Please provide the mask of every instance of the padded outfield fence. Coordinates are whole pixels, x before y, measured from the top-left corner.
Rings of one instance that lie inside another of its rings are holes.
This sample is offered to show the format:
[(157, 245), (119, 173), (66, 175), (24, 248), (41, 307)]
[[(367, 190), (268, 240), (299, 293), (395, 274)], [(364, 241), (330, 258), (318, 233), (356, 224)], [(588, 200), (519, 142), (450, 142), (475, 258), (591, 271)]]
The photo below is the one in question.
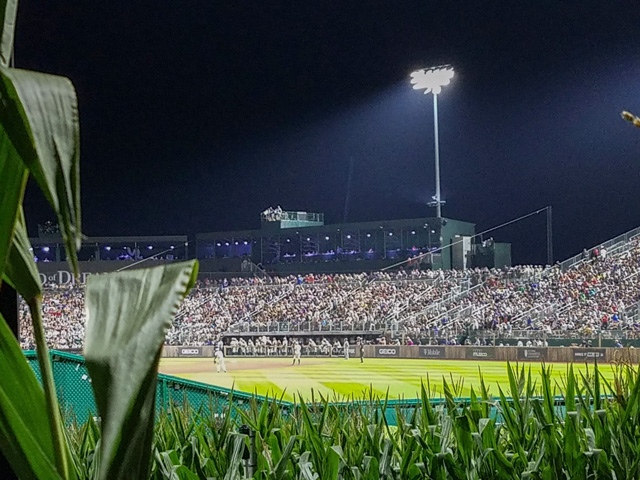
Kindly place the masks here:
[[(636, 364), (640, 363), (640, 348), (582, 347), (542, 347), (488, 346), (406, 345), (365, 345), (364, 350), (364, 358), (387, 358), (422, 359), (491, 361), (530, 362), (583, 363), (587, 362), (612, 363), (627, 363)], [(164, 346), (162, 356), (170, 358), (212, 358), (216, 348), (212, 346)], [(229, 346), (225, 346), (225, 356), (254, 358), (263, 357), (292, 357), (294, 347), (290, 346), (285, 350), (264, 351), (253, 354), (244, 353)], [(342, 357), (342, 348), (332, 354), (319, 352), (311, 353), (302, 348), (302, 356), (321, 357)], [(360, 355), (359, 347), (352, 345), (349, 352), (351, 358)]]
[[(265, 402), (277, 401), (279, 408), (286, 414), (296, 411), (296, 403), (271, 398), (179, 378), (159, 373), (156, 394), (156, 411), (167, 410), (172, 405), (176, 407), (188, 406), (207, 415), (222, 415), (228, 412), (230, 401), (235, 408), (231, 409), (232, 417), (236, 415), (235, 409), (248, 410), (253, 399), (259, 408)], [(90, 378), (82, 356), (60, 351), (50, 351), (50, 355), (59, 401), (67, 423), (83, 423), (91, 416), (97, 416), (97, 411)], [(334, 401), (329, 404), (347, 413), (352, 410), (361, 410), (365, 412), (383, 414), (388, 424), (393, 426), (397, 425), (398, 419), (408, 419), (420, 409), (421, 399), (400, 399), (396, 400), (371, 398), (357, 401)], [(40, 382), (40, 371), (35, 351), (25, 351), (25, 356)], [(307, 403), (315, 413), (320, 413), (325, 403), (316, 397)], [(565, 399), (559, 395), (554, 402), (559, 414), (564, 413)], [(445, 398), (433, 398), (430, 402), (433, 407), (447, 408)], [(456, 406), (470, 405), (470, 398), (455, 398)], [(492, 415), (500, 416), (495, 404), (492, 408)]]
[[(230, 400), (236, 408), (248, 410), (251, 398), (255, 400), (259, 405), (268, 399), (265, 397), (179, 378), (170, 375), (158, 374), (158, 380), (156, 392), (156, 410), (168, 409), (171, 404), (177, 407), (188, 405), (207, 414), (222, 414), (228, 410)], [(82, 423), (86, 421), (88, 417), (98, 415), (89, 374), (82, 356), (59, 351), (50, 351), (53, 373), (59, 401), (68, 423), (75, 421)], [(25, 356), (39, 381), (42, 380), (39, 366), (35, 351), (24, 351)], [(293, 403), (284, 401), (278, 401), (281, 408), (286, 411), (293, 408)]]

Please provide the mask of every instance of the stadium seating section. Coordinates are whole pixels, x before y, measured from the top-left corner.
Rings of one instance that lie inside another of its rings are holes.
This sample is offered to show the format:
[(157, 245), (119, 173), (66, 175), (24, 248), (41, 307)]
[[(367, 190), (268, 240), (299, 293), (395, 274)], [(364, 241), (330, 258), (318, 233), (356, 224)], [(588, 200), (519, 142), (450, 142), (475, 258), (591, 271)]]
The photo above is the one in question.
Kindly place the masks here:
[[(220, 281), (201, 281), (185, 300), (166, 339), (167, 345), (213, 345), (224, 335), (228, 344), (233, 333), (255, 332), (252, 348), (265, 348), (274, 332), (301, 332), (353, 332), (353, 336), (375, 333), (402, 338), (405, 343), (456, 343), (463, 337), (469, 342), (491, 332), (499, 332), (503, 337), (523, 331), (543, 332), (547, 335), (617, 330), (634, 335), (640, 328), (637, 309), (640, 298), (640, 243), (637, 237), (595, 255), (586, 255), (567, 268), (557, 265), (552, 267), (520, 266), (497, 270), (482, 269), (439, 271), (403, 270), (356, 274), (290, 276), (282, 278), (231, 278)], [(85, 321), (84, 290), (81, 285), (47, 289), (43, 304), (45, 328), (49, 345), (57, 350), (82, 348)], [(21, 305), (21, 345), (26, 349), (34, 348), (27, 306)]]

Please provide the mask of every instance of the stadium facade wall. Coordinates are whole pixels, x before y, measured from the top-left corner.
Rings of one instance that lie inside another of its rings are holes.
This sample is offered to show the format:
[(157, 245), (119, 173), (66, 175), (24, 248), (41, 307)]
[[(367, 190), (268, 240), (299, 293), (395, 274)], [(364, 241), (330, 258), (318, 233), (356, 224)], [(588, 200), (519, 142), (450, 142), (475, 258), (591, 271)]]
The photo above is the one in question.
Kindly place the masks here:
[[(52, 262), (38, 262), (37, 266), (41, 280), (44, 286), (54, 286), (74, 284), (76, 283), (85, 284), (87, 279), (90, 275), (113, 272), (125, 268), (141, 268), (159, 265), (174, 262), (170, 260), (158, 259), (139, 263), (132, 260), (114, 261), (89, 261), (79, 262), (79, 268), (82, 273), (76, 281), (73, 276), (66, 261)], [(204, 279), (221, 280), (230, 276), (225, 272), (209, 272), (200, 270), (199, 274), (199, 278)], [(232, 272), (234, 277), (250, 277), (253, 275), (248, 272), (240, 272), (240, 264), (238, 259), (237, 271)]]
[(84, 284), (89, 276), (94, 274), (114, 272), (114, 271), (129, 267), (135, 263), (139, 264), (139, 268), (159, 265), (172, 262), (167, 260), (158, 259), (139, 263), (132, 260), (114, 261), (91, 261), (79, 262), (79, 270), (82, 272), (77, 281), (70, 270), (69, 265), (66, 261), (52, 262), (38, 262), (37, 266), (41, 280), (44, 286), (59, 285), (65, 285), (77, 283)]

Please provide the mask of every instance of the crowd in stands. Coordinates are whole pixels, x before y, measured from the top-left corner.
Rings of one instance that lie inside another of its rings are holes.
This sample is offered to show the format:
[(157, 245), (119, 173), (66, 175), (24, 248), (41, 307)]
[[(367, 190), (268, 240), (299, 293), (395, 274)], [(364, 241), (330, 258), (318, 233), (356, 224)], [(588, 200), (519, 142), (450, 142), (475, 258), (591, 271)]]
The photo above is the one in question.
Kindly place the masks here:
[(481, 330), (494, 330), (502, 337), (510, 337), (514, 331), (537, 330), (549, 334), (553, 332), (577, 333), (586, 336), (605, 330), (627, 330), (633, 337), (640, 329), (637, 312), (640, 295), (640, 239), (634, 238), (612, 255), (608, 255), (605, 249), (595, 250), (596, 255), (590, 258), (585, 254), (583, 261), (575, 267), (563, 272), (560, 268), (551, 268), (519, 281), (509, 280), (496, 276), (473, 288), (465, 295), (446, 303), (443, 310), (433, 315), (418, 315), (404, 322), (405, 330), (415, 336), (437, 337), (442, 329), (460, 320), (470, 332)]
[[(535, 330), (549, 334), (553, 332), (578, 332), (585, 335), (602, 330), (640, 331), (636, 313), (640, 296), (640, 241), (634, 239), (611, 253), (603, 249), (565, 272), (558, 267), (520, 266), (502, 269), (478, 269), (439, 271), (421, 270), (401, 270), (354, 274), (314, 275), (257, 278), (243, 277), (200, 281), (185, 300), (166, 338), (166, 344), (199, 346), (216, 343), (224, 333), (256, 332), (256, 337), (278, 331), (350, 331), (370, 337), (386, 332), (400, 334), (416, 342), (457, 344), (463, 331), (465, 341), (480, 342), (479, 332), (497, 332), (503, 338), (522, 330)], [(48, 344), (55, 349), (81, 348), (85, 326), (84, 290), (81, 285), (50, 287), (44, 294), (43, 313)], [(34, 348), (27, 306), (21, 305), (21, 343), (24, 349)], [(253, 340), (253, 348), (279, 348)]]

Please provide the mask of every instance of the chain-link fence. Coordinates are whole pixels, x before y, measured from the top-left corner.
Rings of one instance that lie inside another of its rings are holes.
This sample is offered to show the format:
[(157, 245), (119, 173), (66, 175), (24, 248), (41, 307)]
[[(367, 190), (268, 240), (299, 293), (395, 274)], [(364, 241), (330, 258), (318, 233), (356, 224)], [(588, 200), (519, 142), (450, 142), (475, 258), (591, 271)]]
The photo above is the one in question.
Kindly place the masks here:
[[(171, 404), (177, 407), (188, 405), (197, 411), (207, 415), (222, 414), (228, 410), (230, 401), (237, 408), (248, 410), (252, 397), (259, 404), (268, 400), (264, 397), (183, 379), (167, 375), (159, 374), (156, 393), (156, 410), (168, 409)], [(68, 423), (75, 421), (82, 424), (91, 416), (98, 415), (89, 374), (82, 356), (52, 350), (50, 354), (59, 401)], [(35, 351), (26, 351), (25, 355), (37, 378), (41, 381), (40, 371)], [(280, 401), (281, 408), (291, 411), (294, 404), (289, 402)]]

